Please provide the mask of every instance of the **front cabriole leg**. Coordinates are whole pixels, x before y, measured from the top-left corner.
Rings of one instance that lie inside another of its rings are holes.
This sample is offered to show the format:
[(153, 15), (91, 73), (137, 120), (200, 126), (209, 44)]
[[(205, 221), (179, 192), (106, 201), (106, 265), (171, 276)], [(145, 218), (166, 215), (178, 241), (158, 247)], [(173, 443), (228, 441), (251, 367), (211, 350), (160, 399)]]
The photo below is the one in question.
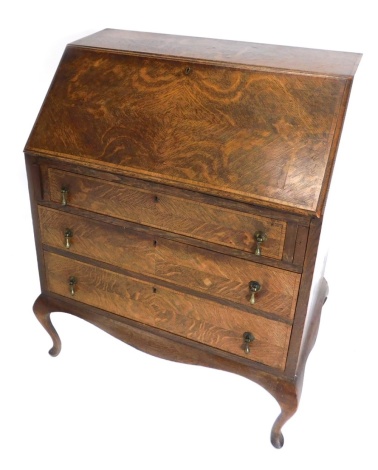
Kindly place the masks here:
[(316, 300), (309, 312), (307, 322), (307, 327), (303, 336), (302, 345), (296, 374), (292, 381), (278, 381), (274, 389), (268, 389), (278, 402), (281, 408), (281, 412), (273, 425), (271, 433), (271, 442), (274, 447), (281, 448), (285, 442), (281, 430), (283, 426), (293, 415), (297, 409), (302, 389), (306, 362), (309, 354), (314, 346), (318, 330), (322, 308), (328, 296), (328, 284), (323, 277), (319, 283)]
[(295, 413), (298, 407), (300, 391), (300, 386), (296, 381), (290, 382), (278, 381), (277, 386), (274, 390), (269, 390), (272, 395), (274, 396), (281, 408), (281, 412), (274, 423), (271, 432), (271, 442), (274, 447), (278, 449), (282, 448), (284, 444), (284, 438), (281, 430), (283, 426)]
[(281, 430), (283, 426), (293, 415), (296, 411), (297, 407), (297, 403), (293, 403), (291, 407), (286, 406), (281, 408), (281, 412), (274, 423), (271, 432), (271, 442), (274, 447), (278, 449), (282, 448), (284, 442), (284, 438)]
[(33, 306), (33, 310), (37, 318), (42, 325), (50, 336), (53, 342), (53, 347), (49, 350), (49, 354), (54, 357), (55, 357), (60, 353), (61, 349), (61, 341), (58, 334), (55, 329), (51, 322), (50, 315), (53, 311), (57, 311), (53, 304), (48, 298), (41, 294), (36, 300)]

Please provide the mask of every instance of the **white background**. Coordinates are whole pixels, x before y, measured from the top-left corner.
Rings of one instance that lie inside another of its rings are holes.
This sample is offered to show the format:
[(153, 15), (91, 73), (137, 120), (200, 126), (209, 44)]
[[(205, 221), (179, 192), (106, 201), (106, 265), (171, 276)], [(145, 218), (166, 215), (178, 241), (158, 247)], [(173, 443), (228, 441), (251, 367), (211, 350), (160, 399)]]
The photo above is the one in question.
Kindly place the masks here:
[[(377, 200), (377, 29), (372, 0), (348, 1), (204, 1), (81, 1), (47, 2), (36, 0), (3, 4), (1, 15), (1, 177), (0, 196), (2, 212), (0, 236), (1, 261), (0, 388), (0, 469), (166, 469), (293, 469), (378, 468), (376, 445), (378, 308), (376, 204)], [(328, 207), (330, 253), (326, 272), (331, 291), (323, 315), (317, 343), (308, 361), (302, 398), (298, 412), (284, 427), (285, 447), (278, 452), (269, 443), (270, 428), (279, 411), (278, 405), (270, 395), (252, 382), (229, 373), (164, 361), (139, 352), (75, 317), (60, 313), (53, 314), (53, 320), (63, 341), (63, 351), (57, 359), (49, 357), (50, 339), (34, 317), (31, 307), (39, 292), (39, 286), (22, 150), (66, 44), (106, 27), (360, 52), (365, 53), (356, 76), (339, 151)]]

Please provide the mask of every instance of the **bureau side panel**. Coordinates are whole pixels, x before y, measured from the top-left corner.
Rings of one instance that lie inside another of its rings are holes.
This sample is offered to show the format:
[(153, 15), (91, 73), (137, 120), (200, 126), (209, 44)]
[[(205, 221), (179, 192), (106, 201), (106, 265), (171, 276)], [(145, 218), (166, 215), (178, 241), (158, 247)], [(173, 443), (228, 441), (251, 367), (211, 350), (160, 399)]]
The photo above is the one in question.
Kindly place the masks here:
[(39, 217), (37, 204), (43, 200), (44, 195), (44, 191), (41, 170), (36, 158), (25, 153), (25, 162), (27, 174), (31, 209), (35, 242), (41, 287), (42, 291), (45, 290), (46, 283), (45, 278), (45, 269), (42, 250)]
[(299, 292), (295, 316), (290, 344), (287, 363), (285, 372), (290, 376), (298, 376), (303, 378), (304, 367), (308, 355), (315, 340), (321, 311), (321, 306), (318, 302), (324, 302), (326, 293), (326, 284), (323, 278), (323, 269), (317, 270), (316, 277), (314, 274), (322, 225), (322, 219), (318, 219), (314, 218), (310, 225), (309, 235), (307, 245), (303, 272)]

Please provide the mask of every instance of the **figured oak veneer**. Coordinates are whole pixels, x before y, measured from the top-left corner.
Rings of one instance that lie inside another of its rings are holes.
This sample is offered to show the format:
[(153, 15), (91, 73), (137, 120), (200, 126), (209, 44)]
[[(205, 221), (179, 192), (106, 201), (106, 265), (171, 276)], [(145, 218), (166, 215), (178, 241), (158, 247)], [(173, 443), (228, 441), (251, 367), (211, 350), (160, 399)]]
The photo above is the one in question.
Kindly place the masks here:
[(182, 285), (205, 292), (210, 293), (220, 298), (224, 298), (251, 308), (250, 299), (251, 295), (248, 285), (250, 281), (257, 280), (261, 285), (261, 291), (257, 294), (254, 309), (267, 313), (271, 313), (286, 319), (291, 319), (294, 315), (300, 278), (299, 274), (271, 267), (264, 266), (237, 258), (174, 242), (164, 240), (157, 244), (155, 277), (163, 278), (175, 284)]
[[(271, 267), (264, 266), (248, 261), (162, 238), (149, 236), (107, 224), (39, 206), (39, 212), (42, 243), (60, 249), (65, 249), (64, 234), (67, 227), (72, 231), (69, 252), (74, 253), (123, 268), (129, 271), (150, 275), (177, 285), (199, 291), (243, 305), (251, 311), (249, 282), (253, 280), (260, 282), (262, 288), (254, 305), (254, 309), (290, 320), (294, 315), (300, 279), (299, 274)], [(106, 246), (107, 250), (102, 249)]]
[(133, 279), (120, 274), (53, 254), (45, 252), (44, 256), (48, 274), (47, 279), (49, 290), (66, 297), (71, 296), (67, 286), (67, 281), (73, 273), (78, 281), (75, 287), (75, 300), (103, 309), (118, 315), (125, 315), (129, 318), (188, 338), (245, 357), (242, 347), (242, 332), (252, 330), (255, 337), (253, 352), (248, 358), (283, 370), (285, 363), (291, 326), (284, 323), (270, 320), (185, 294), (179, 294), (171, 290)]
[[(300, 74), (275, 74), (253, 70), (242, 70), (203, 64), (193, 64), (188, 73), (181, 61), (165, 60), (160, 61), (116, 53), (68, 47), (39, 116), (39, 124), (29, 142), (30, 150), (47, 153), (50, 147), (58, 155), (90, 161), (103, 161), (113, 166), (120, 166), (150, 177), (162, 177), (173, 184), (184, 184), (213, 193), (217, 192), (240, 200), (284, 206), (313, 213), (318, 211), (318, 201), (337, 124), (336, 113), (346, 100), (349, 81), (336, 78), (311, 76)], [(77, 134), (78, 126), (83, 132)]]
[(261, 385), (277, 400), (282, 410), (272, 427), (271, 442), (277, 449), (283, 446), (282, 426), (296, 412), (301, 392), (306, 361), (315, 339), (328, 288), (323, 276), (324, 261), (318, 252), (326, 200), (352, 83), (361, 55), (349, 53), (114, 30), (104, 30), (67, 46), (25, 148), (26, 163), (42, 293), (33, 304), (35, 314), (54, 342), (49, 354), (58, 355), (62, 344), (49, 315), (58, 310), (80, 317), (133, 346), (158, 357), (225, 370), (242, 375)]
[[(154, 238), (148, 235), (139, 232), (127, 230), (120, 226), (107, 224), (86, 217), (78, 216), (41, 206), (38, 208), (39, 214), (41, 237), (41, 243), (74, 254), (76, 254), (136, 272), (153, 275), (155, 271), (155, 255)], [(72, 231), (69, 250), (65, 246), (65, 240), (64, 233), (67, 228)], [(104, 250), (105, 245), (108, 249)]]
[(145, 190), (121, 184), (86, 177), (54, 169), (49, 169), (49, 182), (51, 201), (60, 202), (62, 187), (67, 187), (69, 191), (68, 197), (70, 206), (76, 207), (158, 228), (231, 247), (251, 252), (256, 250), (255, 232), (260, 231), (267, 233), (268, 237), (262, 250), (263, 256), (278, 259), (282, 258), (286, 227), (286, 222), (256, 215), (232, 211), (207, 204), (199, 204), (191, 200)]

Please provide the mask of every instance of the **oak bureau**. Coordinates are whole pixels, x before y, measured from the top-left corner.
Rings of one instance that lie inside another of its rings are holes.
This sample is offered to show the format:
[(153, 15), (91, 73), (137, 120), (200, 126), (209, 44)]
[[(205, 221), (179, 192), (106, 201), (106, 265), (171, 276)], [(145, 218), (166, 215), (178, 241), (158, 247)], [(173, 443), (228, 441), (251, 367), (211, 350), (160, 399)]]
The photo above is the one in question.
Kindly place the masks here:
[(360, 59), (360, 54), (125, 31), (108, 29), (68, 44), (27, 143), (25, 151), (42, 294), (35, 301), (34, 312), (53, 340), (52, 357), (60, 353), (61, 341), (50, 320), (51, 311), (67, 312), (86, 320), (136, 348), (166, 359), (221, 369), (245, 376), (261, 385), (279, 402), (282, 411), (272, 428), (271, 441), (276, 448), (283, 447), (282, 425), (295, 413), (301, 392), (305, 363), (316, 336), (321, 311), (328, 289), (317, 254), (326, 199), (354, 74)]

